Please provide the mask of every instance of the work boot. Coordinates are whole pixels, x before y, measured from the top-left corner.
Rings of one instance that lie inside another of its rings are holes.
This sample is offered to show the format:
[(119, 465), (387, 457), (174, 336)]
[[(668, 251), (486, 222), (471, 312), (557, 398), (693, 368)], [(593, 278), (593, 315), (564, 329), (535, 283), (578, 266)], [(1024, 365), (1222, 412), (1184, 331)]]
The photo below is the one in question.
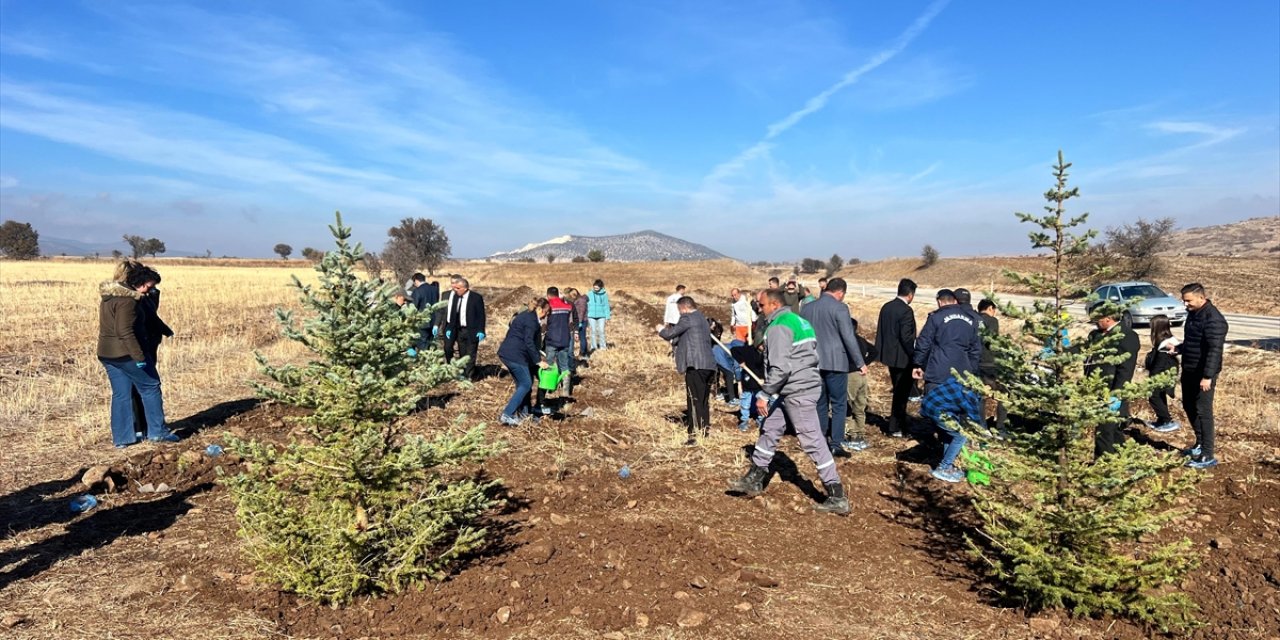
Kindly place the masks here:
[(729, 492), (735, 494), (739, 494), (749, 497), (754, 497), (761, 494), (764, 489), (763, 484), (769, 473), (768, 468), (757, 466), (753, 464), (746, 474), (740, 479), (729, 483)]
[(850, 504), (844, 490), (842, 483), (825, 484), (828, 496), (826, 500), (822, 503), (813, 506), (816, 511), (841, 515), (847, 515), (850, 511)]

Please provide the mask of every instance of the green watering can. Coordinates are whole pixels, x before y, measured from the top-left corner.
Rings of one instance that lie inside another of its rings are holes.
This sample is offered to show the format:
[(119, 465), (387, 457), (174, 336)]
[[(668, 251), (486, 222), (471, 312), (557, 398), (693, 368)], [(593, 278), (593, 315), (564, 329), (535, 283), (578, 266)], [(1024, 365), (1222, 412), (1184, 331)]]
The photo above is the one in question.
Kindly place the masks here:
[(993, 469), (993, 465), (988, 457), (977, 451), (964, 450), (961, 455), (962, 459), (966, 462), (966, 476), (969, 483), (973, 485), (990, 485), (990, 474)]
[[(538, 379), (538, 388), (547, 391), (552, 391), (558, 388), (562, 379), (562, 375), (557, 366), (553, 365), (539, 370)], [(564, 372), (563, 376), (567, 378), (570, 372)]]

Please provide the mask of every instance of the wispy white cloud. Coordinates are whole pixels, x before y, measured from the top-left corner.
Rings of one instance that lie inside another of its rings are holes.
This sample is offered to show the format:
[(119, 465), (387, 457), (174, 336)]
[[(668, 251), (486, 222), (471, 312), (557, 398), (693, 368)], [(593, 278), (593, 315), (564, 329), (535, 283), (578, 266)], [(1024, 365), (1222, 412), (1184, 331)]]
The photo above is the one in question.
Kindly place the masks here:
[(1235, 128), (1223, 127), (1203, 122), (1189, 121), (1170, 121), (1166, 120), (1150, 123), (1146, 127), (1159, 133), (1170, 134), (1192, 134), (1202, 136), (1202, 140), (1194, 145), (1193, 148), (1215, 145), (1239, 136), (1245, 132), (1246, 128)]
[(0, 175), (0, 189), (10, 188), (18, 186), (20, 183), (18, 179), (9, 175)]

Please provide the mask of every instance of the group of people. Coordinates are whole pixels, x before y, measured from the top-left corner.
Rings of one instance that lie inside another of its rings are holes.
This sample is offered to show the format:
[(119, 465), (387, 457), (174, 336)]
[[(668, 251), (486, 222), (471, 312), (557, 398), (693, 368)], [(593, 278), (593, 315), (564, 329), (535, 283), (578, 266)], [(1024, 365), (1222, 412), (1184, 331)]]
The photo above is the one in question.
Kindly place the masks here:
[(99, 286), (99, 330), (97, 357), (104, 367), (111, 387), (110, 424), (113, 444), (118, 448), (128, 447), (146, 439), (157, 442), (175, 442), (179, 439), (166, 425), (160, 377), (156, 365), (159, 346), (164, 338), (173, 336), (175, 332), (159, 317), (160, 290), (156, 287), (162, 280), (157, 271), (137, 261), (127, 260), (118, 266), (112, 279)]
[[(734, 493), (750, 496), (760, 494), (779, 439), (789, 425), (794, 430), (803, 450), (813, 461), (827, 490), (827, 499), (815, 508), (832, 513), (847, 513), (848, 503), (833, 459), (867, 449), (865, 426), (868, 364), (878, 358), (888, 369), (892, 389), (887, 434), (901, 439), (914, 434), (941, 453), (930, 475), (952, 484), (966, 477), (954, 464), (966, 442), (960, 424), (985, 428), (998, 437), (1008, 434), (1008, 410), (997, 401), (993, 417), (986, 418), (982, 398), (962, 382), (964, 372), (975, 375), (992, 388), (1001, 389), (991, 340), (1000, 333), (998, 309), (994, 301), (982, 299), (975, 310), (968, 289), (941, 289), (936, 294), (937, 309), (930, 313), (918, 333), (912, 308), (918, 285), (909, 279), (900, 280), (895, 297), (880, 308), (874, 345), (862, 339), (844, 301), (848, 283), (839, 278), (822, 281), (816, 297), (792, 279), (784, 286), (775, 278), (751, 299), (739, 289), (730, 290), (731, 342), (724, 344), (717, 322), (707, 318), (682, 284), (668, 299), (663, 321), (654, 331), (672, 344), (676, 368), (686, 379), (688, 444), (708, 433), (710, 397), (717, 369), (739, 385), (740, 430), (748, 430), (752, 417), (758, 417), (760, 432), (747, 474), (729, 486)], [(1183, 406), (1195, 432), (1196, 444), (1184, 451), (1190, 468), (1203, 469), (1216, 465), (1212, 405), (1228, 325), (1198, 283), (1183, 287), (1182, 298), (1189, 312), (1183, 342), (1173, 338), (1167, 316), (1154, 318), (1151, 328), (1152, 351), (1145, 364), (1151, 376), (1181, 365)], [(1097, 313), (1091, 340), (1101, 340), (1111, 331), (1123, 332), (1084, 372), (1099, 375), (1114, 392), (1132, 380), (1140, 341), (1118, 312)], [(1109, 404), (1117, 419), (1098, 428), (1095, 441), (1096, 455), (1110, 454), (1121, 441), (1130, 417), (1128, 402), (1113, 396)], [(1166, 399), (1174, 390), (1161, 388), (1149, 398), (1157, 417), (1151, 428), (1162, 433), (1180, 428), (1169, 415)], [(911, 433), (907, 406), (913, 395), (919, 395), (921, 416), (931, 424), (928, 433)], [(855, 417), (852, 434), (844, 429), (848, 415)]]

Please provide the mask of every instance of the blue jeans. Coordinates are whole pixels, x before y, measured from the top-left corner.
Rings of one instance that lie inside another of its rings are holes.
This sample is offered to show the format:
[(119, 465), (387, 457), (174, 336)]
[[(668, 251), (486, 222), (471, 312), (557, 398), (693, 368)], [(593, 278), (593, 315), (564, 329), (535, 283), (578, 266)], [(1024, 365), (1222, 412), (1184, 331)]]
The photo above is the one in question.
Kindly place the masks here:
[(122, 446), (137, 442), (131, 390), (136, 389), (142, 401), (147, 421), (147, 438), (152, 439), (162, 438), (171, 434), (165, 425), (161, 383), (154, 362), (148, 362), (144, 368), (137, 367), (133, 359), (125, 358), (120, 360), (98, 358), (105, 368), (112, 390), (110, 410), (110, 419), (113, 445)]
[(739, 398), (740, 410), (740, 422), (746, 423), (755, 411), (756, 393), (744, 390)]
[[(574, 359), (573, 354), (572, 343), (566, 348), (559, 348), (551, 346), (547, 346), (545, 352), (547, 362), (557, 367), (560, 372), (572, 372)], [(572, 377), (567, 378), (566, 393), (572, 395)]]
[(577, 332), (577, 337), (580, 350), (580, 355), (584, 357), (588, 355), (588, 346), (586, 334), (587, 330), (587, 321), (583, 321), (578, 323)]
[(517, 363), (501, 357), (502, 362), (510, 372), (516, 384), (515, 390), (504, 410), (503, 415), (514, 418), (527, 403), (532, 386), (532, 377), (530, 367), (524, 363)]
[(591, 351), (606, 350), (606, 344), (605, 325), (608, 319), (604, 318), (589, 318), (589, 322), (591, 331)]
[(952, 467), (956, 459), (967, 441), (967, 437), (958, 431), (945, 427), (942, 422), (934, 422), (939, 430), (944, 441), (944, 450), (942, 458), (937, 469), (948, 469)]
[(848, 372), (821, 370), (822, 387), (817, 403), (817, 413), (819, 424), (830, 445), (833, 449), (845, 443), (845, 423), (848, 404)]

